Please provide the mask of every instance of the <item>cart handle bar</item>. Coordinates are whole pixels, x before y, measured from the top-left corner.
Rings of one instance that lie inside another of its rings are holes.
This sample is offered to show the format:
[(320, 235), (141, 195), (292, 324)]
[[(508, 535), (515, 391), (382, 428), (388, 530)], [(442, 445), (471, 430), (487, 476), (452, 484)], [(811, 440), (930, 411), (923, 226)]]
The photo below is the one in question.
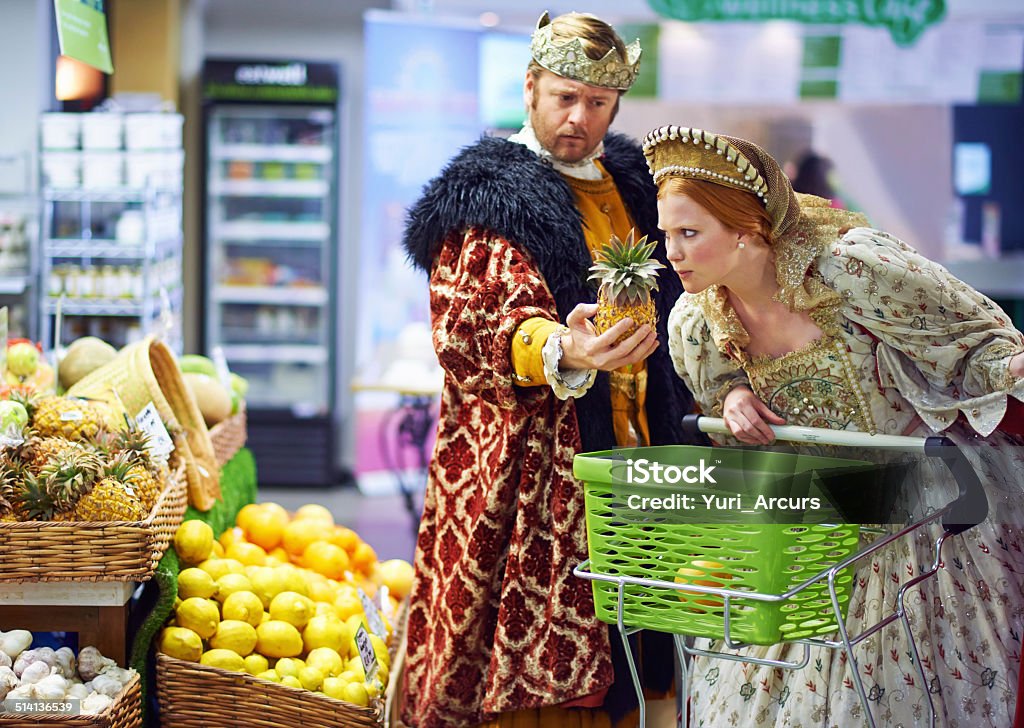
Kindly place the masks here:
[[(988, 516), (988, 501), (977, 475), (970, 463), (955, 443), (946, 437), (936, 436), (924, 438), (873, 434), (823, 428), (769, 425), (777, 438), (784, 441), (844, 446), (881, 447), (923, 454), (928, 457), (939, 457), (951, 472), (958, 486), (958, 497), (947, 506), (943, 521), (944, 528), (952, 535), (961, 533), (980, 523)], [(723, 419), (691, 414), (683, 417), (683, 432), (693, 435), (700, 433), (732, 435)]]

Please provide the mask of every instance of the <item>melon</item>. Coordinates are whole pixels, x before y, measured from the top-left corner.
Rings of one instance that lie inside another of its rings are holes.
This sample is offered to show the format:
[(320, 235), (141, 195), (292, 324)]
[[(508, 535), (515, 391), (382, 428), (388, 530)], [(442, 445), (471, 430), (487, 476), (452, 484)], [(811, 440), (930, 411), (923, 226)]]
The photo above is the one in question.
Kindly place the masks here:
[(88, 336), (77, 339), (70, 344), (60, 362), (58, 372), (60, 385), (66, 390), (93, 371), (105, 365), (115, 358), (117, 352), (115, 348), (103, 340), (96, 337)]
[(216, 379), (205, 374), (193, 372), (183, 372), (182, 378), (195, 399), (201, 413), (207, 426), (211, 427), (230, 416), (232, 409), (231, 397), (225, 387)]

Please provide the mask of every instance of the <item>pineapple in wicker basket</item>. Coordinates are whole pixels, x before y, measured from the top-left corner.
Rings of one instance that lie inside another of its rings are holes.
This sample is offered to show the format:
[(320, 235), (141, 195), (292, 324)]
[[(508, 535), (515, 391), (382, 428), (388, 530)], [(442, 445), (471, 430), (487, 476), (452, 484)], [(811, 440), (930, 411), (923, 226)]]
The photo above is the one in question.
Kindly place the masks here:
[(599, 334), (605, 332), (621, 320), (628, 317), (634, 321), (634, 327), (619, 339), (632, 335), (640, 325), (647, 324), (653, 329), (657, 322), (657, 312), (651, 292), (658, 290), (658, 270), (666, 267), (652, 256), (657, 244), (656, 240), (648, 243), (646, 235), (635, 241), (632, 228), (623, 243), (614, 233), (608, 244), (597, 251), (588, 280), (595, 280), (599, 283), (598, 300), (599, 309), (594, 321)]

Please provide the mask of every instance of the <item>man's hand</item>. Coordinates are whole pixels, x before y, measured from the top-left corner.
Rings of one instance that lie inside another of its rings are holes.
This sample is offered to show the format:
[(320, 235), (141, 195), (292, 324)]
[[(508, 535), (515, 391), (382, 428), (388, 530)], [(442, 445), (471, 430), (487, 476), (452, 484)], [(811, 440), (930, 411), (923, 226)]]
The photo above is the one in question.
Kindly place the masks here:
[(561, 341), (563, 352), (560, 369), (595, 369), (603, 371), (610, 371), (645, 360), (659, 345), (656, 332), (646, 324), (617, 344), (619, 337), (627, 333), (633, 324), (632, 319), (627, 318), (617, 323), (610, 329), (599, 335), (590, 319), (598, 312), (598, 304), (578, 304), (567, 316), (566, 322), (569, 332), (563, 335)]
[(768, 424), (779, 425), (785, 424), (785, 420), (777, 415), (746, 386), (740, 385), (729, 391), (723, 402), (723, 418), (732, 435), (743, 443), (757, 445), (767, 445), (774, 441), (775, 436)]

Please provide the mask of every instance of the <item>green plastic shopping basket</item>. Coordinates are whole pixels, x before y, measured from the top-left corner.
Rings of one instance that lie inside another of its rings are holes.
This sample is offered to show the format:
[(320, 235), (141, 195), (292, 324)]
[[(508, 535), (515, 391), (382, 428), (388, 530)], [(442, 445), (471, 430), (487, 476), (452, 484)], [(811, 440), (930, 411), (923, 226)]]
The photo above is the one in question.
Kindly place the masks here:
[[(591, 570), (601, 574), (766, 594), (783, 594), (854, 553), (859, 545), (859, 525), (852, 523), (780, 522), (777, 510), (755, 517), (743, 517), (723, 499), (713, 502), (724, 507), (687, 510), (681, 506), (683, 495), (703, 502), (700, 496), (711, 493), (721, 498), (740, 493), (746, 505), (755, 496), (794, 498), (821, 495), (815, 476), (820, 472), (868, 472), (874, 465), (865, 461), (765, 451), (678, 445), (585, 453), (575, 456), (574, 474), (585, 486), (586, 519)], [(730, 599), (730, 640), (761, 645), (830, 634), (838, 630), (826, 579), (803, 588), (785, 601), (770, 602), (734, 597)], [(623, 622), (626, 626), (712, 638), (724, 638), (724, 597), (655, 586), (626, 584), (623, 594)], [(617, 624), (618, 584), (605, 580), (591, 582), (597, 615), (604, 622)], [(678, 482), (653, 482), (647, 467), (647, 483), (628, 470), (643, 459), (659, 465)], [(835, 584), (844, 616), (852, 588), (852, 566), (840, 571)], [(680, 473), (695, 481), (701, 472), (712, 463), (715, 485), (682, 482)]]

